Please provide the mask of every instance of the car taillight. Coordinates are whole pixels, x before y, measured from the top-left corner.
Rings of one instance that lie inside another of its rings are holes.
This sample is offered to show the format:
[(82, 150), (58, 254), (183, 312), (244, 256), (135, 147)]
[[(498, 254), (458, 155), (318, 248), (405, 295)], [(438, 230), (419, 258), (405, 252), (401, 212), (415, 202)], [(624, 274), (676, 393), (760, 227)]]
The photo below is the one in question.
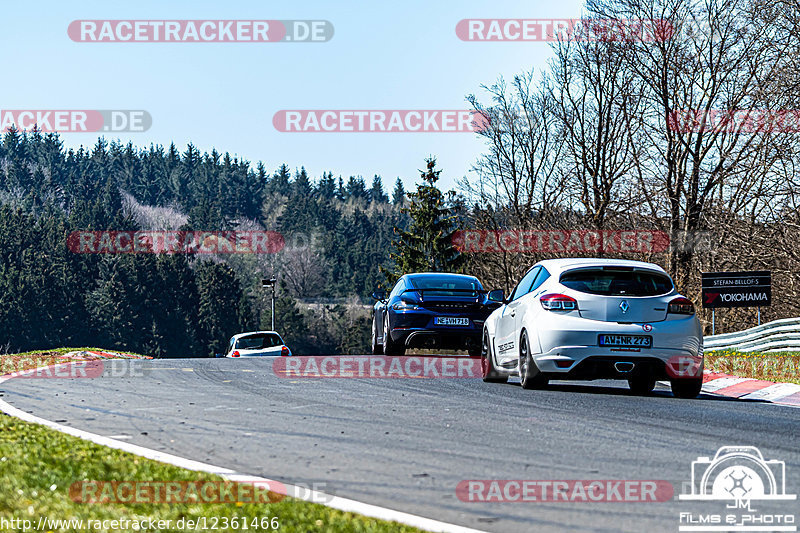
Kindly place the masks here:
[(240, 352), (239, 351), (235, 351), (231, 354), (233, 358), (234, 357), (238, 357), (240, 356)]
[(673, 314), (693, 315), (695, 312), (694, 304), (688, 299), (683, 297), (678, 297), (669, 302), (668, 309), (668, 313)]
[(284, 346), (281, 349), (281, 356), (289, 356), (290, 354), (288, 347)]
[(562, 294), (546, 294), (539, 299), (543, 308), (550, 311), (571, 311), (577, 309), (577, 301), (572, 297)]

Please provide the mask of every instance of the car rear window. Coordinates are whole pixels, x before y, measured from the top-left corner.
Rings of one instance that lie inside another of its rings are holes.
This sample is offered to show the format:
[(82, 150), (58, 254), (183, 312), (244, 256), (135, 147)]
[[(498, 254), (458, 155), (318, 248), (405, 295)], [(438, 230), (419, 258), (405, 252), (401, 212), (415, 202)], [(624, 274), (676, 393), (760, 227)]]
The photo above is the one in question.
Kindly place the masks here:
[(477, 291), (481, 291), (482, 287), (477, 280), (453, 276), (433, 276), (421, 276), (410, 278), (411, 285), (416, 289), (424, 289), (426, 294), (430, 294), (468, 296), (475, 295)]
[(673, 288), (671, 280), (663, 274), (639, 270), (615, 270), (607, 268), (569, 271), (562, 274), (559, 282), (570, 289), (589, 294), (615, 296), (655, 296), (669, 293)]
[(277, 334), (258, 334), (244, 337), (237, 340), (236, 347), (238, 349), (258, 349), (269, 348), (282, 345), (282, 341)]

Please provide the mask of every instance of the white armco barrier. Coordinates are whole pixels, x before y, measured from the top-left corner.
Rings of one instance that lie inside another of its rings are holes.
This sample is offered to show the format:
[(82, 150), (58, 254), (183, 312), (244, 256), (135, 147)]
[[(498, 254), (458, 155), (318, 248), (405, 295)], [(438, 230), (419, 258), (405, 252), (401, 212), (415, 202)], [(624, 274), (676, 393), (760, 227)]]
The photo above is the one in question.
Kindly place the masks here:
[(752, 328), (737, 332), (704, 337), (704, 351), (725, 350), (734, 350), (745, 352), (758, 351), (762, 352), (785, 351), (800, 351), (800, 317), (772, 321)]

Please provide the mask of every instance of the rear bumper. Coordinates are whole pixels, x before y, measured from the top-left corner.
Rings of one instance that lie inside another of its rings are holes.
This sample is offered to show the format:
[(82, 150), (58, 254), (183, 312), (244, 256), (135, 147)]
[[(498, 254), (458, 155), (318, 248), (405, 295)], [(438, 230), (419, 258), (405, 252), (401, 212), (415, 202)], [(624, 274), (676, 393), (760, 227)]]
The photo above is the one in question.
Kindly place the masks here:
[[(558, 316), (547, 314), (541, 316), (536, 328), (539, 352), (531, 355), (540, 371), (556, 379), (629, 379), (646, 375), (661, 380), (702, 376), (702, 333), (697, 317), (676, 318), (650, 323), (623, 323), (598, 321), (578, 317)], [(652, 347), (612, 347), (599, 345), (600, 334), (652, 336)]]
[(612, 379), (631, 379), (645, 377), (661, 380), (701, 377), (703, 368), (702, 357), (683, 350), (658, 350), (653, 353), (629, 352), (616, 352), (598, 355), (598, 347), (569, 347), (560, 349), (558, 354), (545, 354), (533, 357), (535, 364), (540, 371), (551, 379), (577, 380)]
[(393, 329), (391, 335), (394, 342), (402, 344), (408, 348), (451, 349), (469, 349), (479, 346), (481, 341), (481, 329), (473, 327), (459, 330), (447, 329), (424, 329), (420, 328), (408, 329)]
[[(391, 338), (395, 343), (402, 344), (409, 348), (454, 349), (466, 349), (480, 345), (483, 326), (491, 310), (487, 309), (469, 313), (446, 311), (439, 311), (421, 308), (407, 311), (390, 311)], [(434, 323), (436, 317), (465, 318), (469, 319), (469, 324), (464, 326), (440, 325)]]

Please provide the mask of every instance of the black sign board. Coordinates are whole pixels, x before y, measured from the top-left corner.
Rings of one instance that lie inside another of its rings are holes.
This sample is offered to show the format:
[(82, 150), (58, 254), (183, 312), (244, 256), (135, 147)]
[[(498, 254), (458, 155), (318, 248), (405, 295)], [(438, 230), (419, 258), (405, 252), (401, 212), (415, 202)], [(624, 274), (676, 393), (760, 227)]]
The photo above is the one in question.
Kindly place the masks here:
[(765, 307), (771, 305), (771, 271), (744, 271), (742, 272), (718, 272), (702, 273), (702, 307), (711, 309), (741, 307)]

